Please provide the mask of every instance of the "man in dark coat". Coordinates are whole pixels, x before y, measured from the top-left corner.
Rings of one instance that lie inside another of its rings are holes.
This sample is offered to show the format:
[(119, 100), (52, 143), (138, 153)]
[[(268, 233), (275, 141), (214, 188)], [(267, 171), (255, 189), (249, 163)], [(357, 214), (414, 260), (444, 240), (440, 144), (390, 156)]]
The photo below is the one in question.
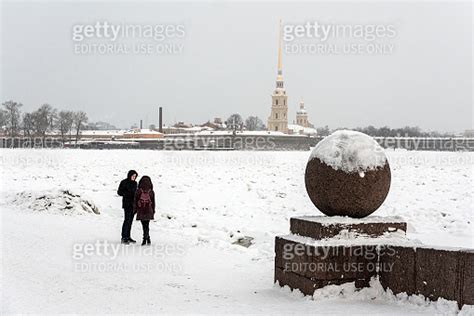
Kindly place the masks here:
[(135, 193), (137, 189), (137, 184), (136, 180), (138, 173), (134, 170), (130, 170), (128, 173), (127, 178), (121, 181), (118, 189), (117, 194), (122, 197), (122, 206), (124, 210), (124, 221), (122, 227), (122, 243), (127, 244), (131, 242), (134, 243), (137, 242), (131, 238), (130, 234), (133, 221), (134, 213), (134, 209), (133, 211)]

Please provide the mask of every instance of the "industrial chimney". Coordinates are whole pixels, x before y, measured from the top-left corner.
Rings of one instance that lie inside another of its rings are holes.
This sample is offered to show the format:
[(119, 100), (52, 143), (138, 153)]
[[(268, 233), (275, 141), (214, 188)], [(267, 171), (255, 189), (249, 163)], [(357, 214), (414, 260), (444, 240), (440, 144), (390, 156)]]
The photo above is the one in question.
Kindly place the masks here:
[(162, 107), (159, 107), (159, 132), (161, 133), (163, 132), (162, 119)]
[(143, 128), (143, 120), (140, 120), (140, 130), (144, 129)]

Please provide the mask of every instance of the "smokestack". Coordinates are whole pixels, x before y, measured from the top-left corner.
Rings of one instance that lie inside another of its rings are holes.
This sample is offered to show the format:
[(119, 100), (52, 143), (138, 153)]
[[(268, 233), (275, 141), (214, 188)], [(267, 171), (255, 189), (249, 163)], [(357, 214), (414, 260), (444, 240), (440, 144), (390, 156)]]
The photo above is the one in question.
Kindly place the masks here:
[(140, 129), (143, 129), (143, 120), (140, 120)]
[(159, 132), (161, 133), (163, 132), (162, 119), (162, 107), (159, 107)]

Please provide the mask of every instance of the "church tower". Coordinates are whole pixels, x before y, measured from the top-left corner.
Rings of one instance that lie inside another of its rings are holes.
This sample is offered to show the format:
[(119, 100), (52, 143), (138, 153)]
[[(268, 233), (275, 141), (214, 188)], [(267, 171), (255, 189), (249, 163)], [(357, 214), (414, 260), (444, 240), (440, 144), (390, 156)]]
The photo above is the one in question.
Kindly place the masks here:
[(305, 109), (304, 103), (302, 100), (300, 103), (300, 109), (297, 111), (296, 116), (296, 124), (305, 127), (310, 127), (310, 124), (308, 120), (308, 115), (306, 110)]
[(276, 88), (271, 96), (272, 100), (271, 113), (268, 119), (267, 129), (270, 131), (279, 131), (284, 133), (288, 133), (288, 105), (286, 92), (284, 88), (284, 85), (282, 73), (282, 27), (280, 19), (279, 32), (278, 61), (278, 70), (276, 82)]

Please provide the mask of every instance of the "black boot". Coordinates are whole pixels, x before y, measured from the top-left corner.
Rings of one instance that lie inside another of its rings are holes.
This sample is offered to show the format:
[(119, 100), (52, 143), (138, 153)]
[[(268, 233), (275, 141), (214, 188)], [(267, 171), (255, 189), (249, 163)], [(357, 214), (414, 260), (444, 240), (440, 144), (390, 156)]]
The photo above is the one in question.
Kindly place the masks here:
[(122, 238), (121, 241), (122, 244), (129, 244), (130, 243), (128, 239)]
[(143, 240), (141, 244), (141, 246), (147, 245), (146, 244), (147, 239), (145, 238), (143, 238)]
[(152, 243), (151, 242), (150, 237), (147, 237), (146, 240), (146, 242), (148, 245)]
[(132, 243), (136, 243), (136, 240), (131, 239), (133, 238), (128, 238), (128, 241)]

